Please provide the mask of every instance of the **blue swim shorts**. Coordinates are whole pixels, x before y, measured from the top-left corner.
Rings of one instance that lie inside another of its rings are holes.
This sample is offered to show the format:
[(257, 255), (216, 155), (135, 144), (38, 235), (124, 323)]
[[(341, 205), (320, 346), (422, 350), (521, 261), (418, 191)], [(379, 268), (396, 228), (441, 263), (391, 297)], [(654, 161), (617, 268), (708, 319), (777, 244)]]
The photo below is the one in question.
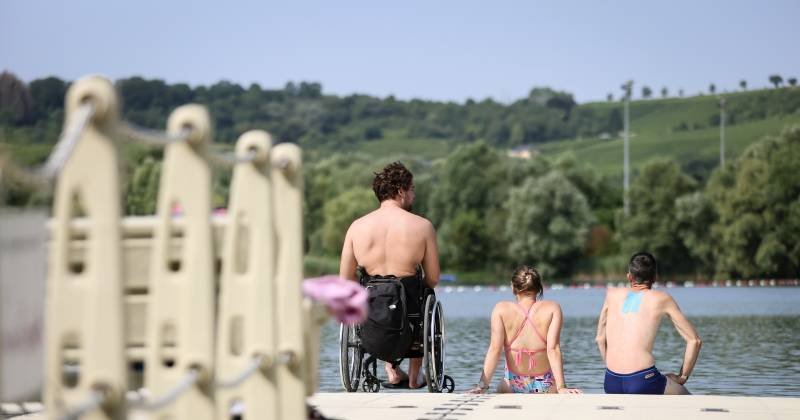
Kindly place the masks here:
[(604, 384), (604, 389), (606, 394), (663, 394), (667, 383), (667, 378), (661, 374), (655, 366), (649, 368), (628, 374), (619, 374), (606, 369)]

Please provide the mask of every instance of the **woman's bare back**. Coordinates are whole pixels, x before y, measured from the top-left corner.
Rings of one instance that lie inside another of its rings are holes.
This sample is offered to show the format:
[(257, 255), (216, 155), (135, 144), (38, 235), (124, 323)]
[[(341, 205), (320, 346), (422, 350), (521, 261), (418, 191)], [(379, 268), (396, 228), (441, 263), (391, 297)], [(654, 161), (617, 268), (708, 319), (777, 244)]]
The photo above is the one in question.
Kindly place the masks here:
[[(526, 312), (531, 308), (531, 301), (523, 301), (519, 303), (506, 301), (498, 303), (505, 333), (504, 344), (512, 349), (538, 350), (533, 356), (523, 355), (518, 365), (514, 357), (509, 358), (507, 352), (507, 363), (511, 369), (522, 374), (537, 374), (549, 371), (550, 366), (546, 350), (547, 346), (546, 339), (553, 313), (556, 304), (551, 301), (537, 301), (529, 313), (531, 323), (524, 327), (525, 317), (519, 307)], [(535, 363), (534, 368), (530, 369), (529, 357), (533, 357)], [(511, 342), (519, 330), (519, 334), (513, 342)], [(532, 330), (531, 324), (536, 330)]]

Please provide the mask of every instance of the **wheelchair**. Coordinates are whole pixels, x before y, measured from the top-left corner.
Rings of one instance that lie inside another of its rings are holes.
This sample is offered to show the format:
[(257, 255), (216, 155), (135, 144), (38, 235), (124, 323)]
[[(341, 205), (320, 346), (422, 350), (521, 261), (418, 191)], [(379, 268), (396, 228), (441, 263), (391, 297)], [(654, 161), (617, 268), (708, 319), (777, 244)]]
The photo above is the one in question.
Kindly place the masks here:
[[(417, 357), (421, 350), (426, 377), (428, 391), (432, 393), (446, 392), (452, 393), (454, 389), (454, 382), (452, 378), (445, 374), (445, 333), (444, 316), (441, 303), (437, 300), (433, 289), (424, 287), (422, 313), (414, 318), (409, 315), (409, 321), (418, 322), (417, 335), (413, 340), (406, 357)], [(340, 353), (339, 358), (341, 382), (344, 389), (348, 392), (356, 392), (360, 385), (363, 392), (380, 392), (381, 382), (377, 375), (377, 357), (367, 354), (361, 344), (361, 326), (341, 324), (340, 329)]]

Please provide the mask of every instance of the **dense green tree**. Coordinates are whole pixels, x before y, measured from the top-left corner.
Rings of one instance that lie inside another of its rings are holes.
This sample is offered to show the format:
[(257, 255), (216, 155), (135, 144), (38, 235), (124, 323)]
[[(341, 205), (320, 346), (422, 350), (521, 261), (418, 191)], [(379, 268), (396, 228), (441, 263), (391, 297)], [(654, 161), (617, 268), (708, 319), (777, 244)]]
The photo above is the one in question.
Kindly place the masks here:
[[(470, 231), (470, 235), (489, 239), (474, 246), (480, 246), (480, 253), (485, 261), (493, 261), (499, 265), (506, 256), (502, 244), (502, 237), (496, 233), (502, 231), (505, 218), (504, 202), (515, 177), (524, 178), (526, 173), (535, 172), (536, 168), (500, 154), (482, 141), (471, 145), (461, 146), (453, 152), (443, 164), (434, 170), (435, 181), (431, 189), (428, 201), (427, 215), (437, 229), (453, 232), (453, 227), (447, 227), (461, 212), (470, 211), (483, 222), (481, 228), (483, 232)], [(459, 236), (454, 233), (453, 236), (443, 236), (441, 246), (451, 246), (445, 242), (450, 238)], [(466, 269), (455, 264), (452, 269)]]
[(48, 114), (56, 110), (60, 110), (64, 107), (67, 84), (61, 79), (54, 77), (46, 77), (48, 78), (34, 80), (29, 85), (31, 95), (37, 118), (46, 118)]
[(486, 244), (492, 243), (491, 233), (486, 228), (486, 221), (478, 215), (476, 211), (464, 210), (456, 213), (454, 217), (444, 222), (439, 232), (439, 250), (443, 269), (480, 270), (494, 262), (486, 259), (491, 257), (486, 252)]
[(577, 157), (572, 153), (568, 152), (558, 157), (553, 165), (553, 169), (558, 171), (566, 177), (574, 186), (578, 188), (585, 197), (589, 206), (593, 210), (596, 222), (611, 227), (614, 223), (614, 214), (621, 205), (621, 192), (615, 189), (607, 177), (603, 175), (592, 165), (578, 162)]
[(676, 214), (676, 198), (693, 191), (695, 182), (683, 173), (678, 164), (671, 160), (659, 159), (645, 164), (632, 183), (629, 193), (630, 201), (630, 215), (622, 218), (619, 231), (623, 250), (627, 255), (639, 251), (647, 251), (653, 253), (659, 261), (660, 273), (665, 274), (685, 273), (692, 269), (687, 249), (678, 233)]
[(787, 79), (787, 81), (790, 86), (795, 87), (797, 84), (797, 78), (795, 77), (791, 77)]
[[(340, 255), (345, 235), (350, 225), (353, 221), (378, 207), (377, 201), (371, 189), (360, 187), (352, 187), (324, 204), (323, 213), (324, 220), (319, 237), (321, 251), (325, 254), (332, 256)], [(313, 251), (316, 244), (312, 244)]]
[(523, 144), (525, 140), (525, 131), (521, 124), (517, 123), (512, 126), (509, 142), (510, 146), (519, 146)]
[(743, 79), (741, 81), (740, 79), (739, 85), (742, 90), (747, 90), (747, 81)]
[(783, 83), (783, 79), (780, 75), (776, 74), (774, 74), (769, 76), (769, 80), (777, 89)]
[(27, 85), (13, 74), (7, 71), (3, 71), (0, 75), (0, 124), (9, 124), (13, 125), (26, 124), (30, 122), (33, 116), (33, 100)]
[(667, 98), (669, 93), (668, 88), (666, 87), (662, 87), (661, 92), (662, 99), (663, 98)]
[(575, 267), (575, 263), (583, 253), (593, 218), (587, 201), (583, 194), (561, 173), (554, 171), (543, 177), (527, 179), (521, 186), (511, 189), (506, 204), (508, 215), (505, 226), (505, 234), (510, 259), (518, 264), (522, 263), (536, 265), (545, 277), (565, 277), (570, 275)]
[[(305, 233), (314, 234), (324, 223), (324, 210), (325, 203), (339, 196), (347, 190), (354, 188), (370, 189), (373, 177), (373, 173), (381, 168), (379, 163), (373, 162), (368, 156), (361, 154), (334, 154), (305, 167), (304, 178)], [(310, 249), (319, 249), (319, 242), (322, 238), (315, 238), (309, 245)], [(373, 195), (368, 204), (377, 205), (377, 200)]]
[(716, 85), (713, 83), (712, 82), (709, 86), (709, 93), (713, 95), (714, 94), (716, 93)]
[(676, 198), (675, 213), (677, 234), (685, 246), (693, 260), (696, 272), (706, 278), (712, 278), (715, 272), (715, 262), (714, 255), (715, 245), (712, 239), (710, 227), (716, 220), (716, 213), (707, 195), (699, 191)]
[(549, 99), (547, 101), (545, 105), (549, 108), (557, 109), (563, 111), (563, 120), (565, 121), (569, 119), (573, 108), (577, 105), (572, 95), (565, 93), (561, 92), (554, 95)]
[(126, 214), (135, 215), (145, 215), (154, 214), (157, 202), (161, 169), (161, 163), (148, 156), (135, 169), (131, 178), (126, 195)]
[(648, 86), (643, 86), (642, 89), (642, 97), (646, 99), (651, 97), (653, 92), (652, 93), (652, 89)]
[(706, 191), (715, 209), (717, 220), (712, 227), (712, 241), (715, 245), (716, 268), (717, 274), (740, 278), (797, 276), (800, 271), (800, 244), (797, 240), (800, 235), (800, 126), (794, 126), (777, 137), (768, 137), (750, 146), (736, 162), (715, 172), (709, 182)]
[(477, 212), (480, 217), (484, 217), (489, 209), (502, 203), (508, 187), (504, 181), (506, 175), (503, 157), (494, 149), (481, 142), (473, 144), (461, 146), (452, 154), (448, 158), (438, 170), (437, 182), (432, 191), (429, 206), (429, 215), (434, 224), (438, 226), (446, 220), (451, 219), (464, 208)]

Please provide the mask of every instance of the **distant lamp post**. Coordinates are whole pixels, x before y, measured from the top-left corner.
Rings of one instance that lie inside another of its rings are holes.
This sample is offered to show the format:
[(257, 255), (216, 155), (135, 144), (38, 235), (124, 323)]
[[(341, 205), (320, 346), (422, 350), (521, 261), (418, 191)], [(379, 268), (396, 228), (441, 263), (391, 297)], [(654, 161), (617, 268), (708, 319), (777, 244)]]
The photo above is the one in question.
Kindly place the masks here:
[(630, 215), (629, 190), (630, 183), (629, 170), (629, 108), (633, 85), (633, 81), (629, 80), (621, 86), (624, 92), (624, 163), (623, 193), (624, 211), (625, 216)]
[(725, 126), (726, 120), (725, 107), (726, 101), (724, 97), (720, 97), (719, 101), (720, 111), (720, 167), (724, 167), (725, 163)]

